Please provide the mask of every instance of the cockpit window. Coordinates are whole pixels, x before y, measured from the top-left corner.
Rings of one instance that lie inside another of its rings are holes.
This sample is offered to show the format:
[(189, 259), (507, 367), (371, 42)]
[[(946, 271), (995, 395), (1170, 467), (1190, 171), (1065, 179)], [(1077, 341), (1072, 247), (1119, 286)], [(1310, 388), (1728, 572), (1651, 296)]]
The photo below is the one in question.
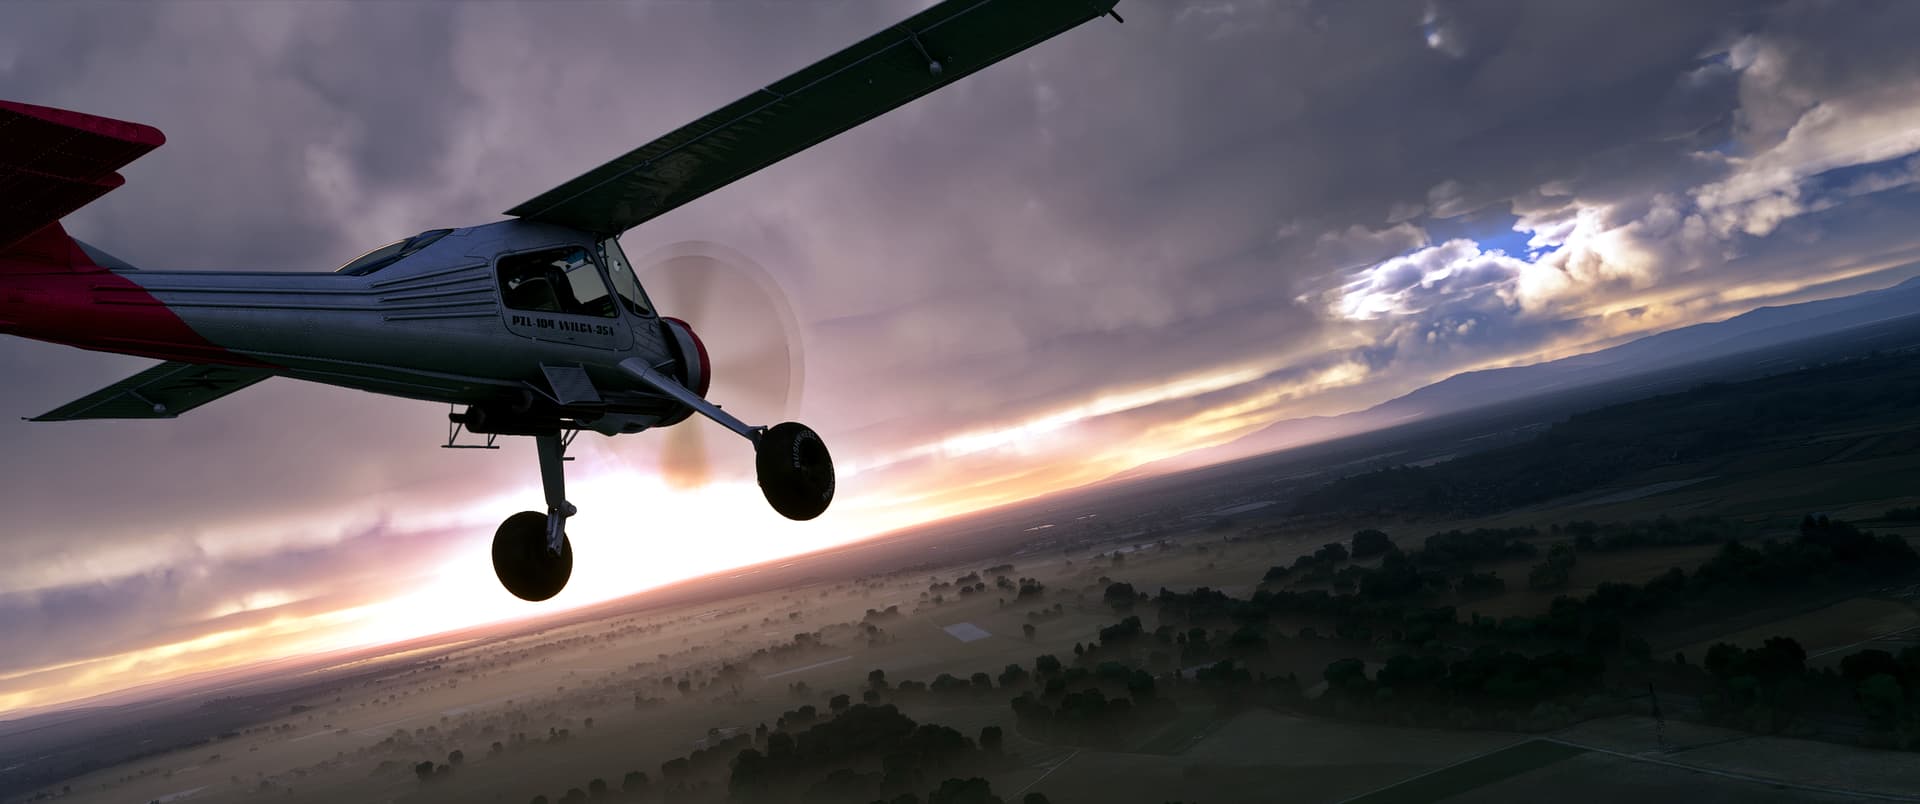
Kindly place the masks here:
[(611, 238), (602, 242), (600, 246), (603, 259), (607, 267), (614, 291), (625, 308), (634, 315), (649, 317), (654, 315), (650, 302), (635, 275), (633, 270), (617, 240)]
[(407, 241), (402, 240), (372, 250), (337, 269), (336, 273), (352, 275), (363, 275), (397, 260)]
[(427, 247), (452, 231), (451, 229), (435, 229), (373, 250), (337, 269), (336, 273), (359, 276), (366, 275), (384, 268)]
[(570, 246), (502, 257), (498, 263), (499, 280), (505, 305), (514, 309), (614, 318), (618, 313), (592, 257), (585, 248)]

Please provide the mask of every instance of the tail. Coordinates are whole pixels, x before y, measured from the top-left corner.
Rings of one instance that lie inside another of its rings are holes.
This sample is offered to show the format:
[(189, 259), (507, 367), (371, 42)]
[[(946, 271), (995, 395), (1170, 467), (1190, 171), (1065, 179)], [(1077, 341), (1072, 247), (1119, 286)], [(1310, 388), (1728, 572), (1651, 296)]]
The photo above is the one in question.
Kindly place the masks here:
[(154, 127), (69, 111), (0, 100), (0, 273), (39, 273), (83, 270), (100, 265), (87, 247), (69, 237), (57, 221), (125, 183), (117, 170), (165, 142), (164, 135)]

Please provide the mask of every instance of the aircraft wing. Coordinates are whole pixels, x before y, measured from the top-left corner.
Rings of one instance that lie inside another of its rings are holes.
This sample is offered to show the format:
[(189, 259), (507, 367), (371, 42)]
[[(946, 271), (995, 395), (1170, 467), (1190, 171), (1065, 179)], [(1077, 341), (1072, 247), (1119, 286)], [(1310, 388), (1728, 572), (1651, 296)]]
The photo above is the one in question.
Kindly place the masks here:
[(505, 214), (606, 234), (622, 232), (1089, 20), (1110, 13), (1118, 0), (947, 0), (512, 209)]
[(274, 374), (269, 370), (253, 368), (173, 362), (165, 362), (40, 416), (34, 417), (30, 421), (58, 421), (88, 419), (136, 419), (171, 418), (211, 401), (255, 384)]
[(153, 127), (74, 112), (0, 100), (0, 251), (6, 248), (125, 183), (116, 170), (164, 143), (164, 136)]

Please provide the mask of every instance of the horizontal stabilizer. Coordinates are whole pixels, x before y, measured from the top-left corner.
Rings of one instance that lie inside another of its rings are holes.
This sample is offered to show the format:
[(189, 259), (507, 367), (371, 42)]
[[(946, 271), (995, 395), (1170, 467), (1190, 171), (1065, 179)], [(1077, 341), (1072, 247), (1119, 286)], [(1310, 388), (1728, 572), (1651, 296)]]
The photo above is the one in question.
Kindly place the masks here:
[(36, 421), (58, 421), (88, 419), (139, 419), (170, 418), (273, 376), (273, 372), (263, 369), (175, 362), (165, 362), (31, 420)]
[(164, 143), (162, 132), (149, 126), (58, 109), (0, 100), (0, 252), (121, 185), (125, 180), (115, 171)]

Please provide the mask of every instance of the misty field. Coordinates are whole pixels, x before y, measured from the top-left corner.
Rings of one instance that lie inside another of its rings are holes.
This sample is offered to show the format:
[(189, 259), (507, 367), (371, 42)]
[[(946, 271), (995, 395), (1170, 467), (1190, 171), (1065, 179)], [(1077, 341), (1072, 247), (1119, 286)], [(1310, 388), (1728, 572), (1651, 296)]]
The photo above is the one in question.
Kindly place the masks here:
[[(248, 726), (217, 734), (155, 731), (152, 739), (187, 744), (104, 766), (41, 793), (67, 802), (240, 801), (558, 802), (598, 798), (655, 800), (670, 783), (677, 801), (730, 801), (729, 769), (747, 749), (772, 751), (768, 733), (798, 733), (865, 702), (897, 706), (897, 715), (979, 746), (960, 775), (982, 777), (1005, 802), (1036, 792), (1053, 802), (1345, 800), (1616, 800), (1676, 789), (1700, 801), (1820, 800), (1819, 786), (1844, 786), (1831, 768), (1858, 768), (1862, 787), (1898, 790), (1911, 755), (1742, 733), (1673, 720), (1671, 762), (1729, 773), (1723, 777), (1632, 759), (1653, 749), (1636, 690), (1600, 692), (1519, 713), (1495, 729), (1469, 712), (1454, 727), (1414, 726), (1412, 713), (1360, 721), (1361, 706), (1311, 709), (1342, 660), (1356, 661), (1365, 680), (1403, 652), (1457, 659), (1486, 644), (1546, 645), (1508, 632), (1512, 620), (1545, 619), (1558, 600), (1590, 598), (1605, 585), (1644, 585), (1677, 569), (1691, 574), (1723, 554), (1723, 538), (1751, 545), (1792, 537), (1805, 507), (1854, 512), (1866, 520), (1910, 500), (1920, 458), (1889, 447), (1907, 437), (1881, 424), (1772, 440), (1715, 460), (1659, 467), (1543, 504), (1481, 516), (1294, 516), (1279, 499), (1315, 473), (1256, 465), (1195, 480), (1153, 480), (1126, 494), (1093, 494), (1003, 513), (929, 537), (896, 538), (773, 570), (690, 602), (630, 603), (529, 623), (509, 624), (300, 674), (301, 697), (209, 697), (204, 706), (255, 707)], [(1823, 668), (1857, 646), (1902, 643), (1920, 623), (1913, 595), (1894, 588), (1850, 588), (1833, 581), (1724, 604), (1706, 600), (1641, 631), (1668, 656), (1675, 645), (1694, 660), (1717, 641), (1758, 648), (1771, 636), (1794, 636)], [(1165, 646), (1142, 672), (1178, 703), (1138, 728), (1070, 733), (1023, 728), (1011, 702), (1045, 655), (1091, 671), (1107, 631), (1131, 615), (1139, 637)], [(1399, 552), (1473, 539), (1475, 529), (1515, 529), (1492, 540), (1496, 551), (1429, 571), (1423, 605), (1455, 606), (1459, 621), (1500, 620), (1451, 645), (1410, 636), (1408, 623), (1357, 629), (1309, 603), (1364, 591), (1392, 560), (1379, 552), (1349, 558), (1345, 546), (1360, 528), (1380, 528)], [(1294, 706), (1232, 704), (1196, 680), (1223, 655), (1192, 647), (1234, 640), (1256, 627), (1261, 684), (1285, 682), (1307, 692)], [(1283, 593), (1300, 602), (1208, 631), (1169, 615), (1161, 600), (1246, 600)], [(1726, 514), (1689, 537), (1685, 518), (1703, 512)], [(1693, 712), (1698, 690), (1673, 693), (1672, 713)], [(921, 796), (941, 781), (938, 767), (916, 783)], [(1654, 541), (1600, 545), (1629, 531)], [(1557, 555), (1578, 557), (1539, 582)], [(1746, 776), (1808, 786), (1785, 791)]]

